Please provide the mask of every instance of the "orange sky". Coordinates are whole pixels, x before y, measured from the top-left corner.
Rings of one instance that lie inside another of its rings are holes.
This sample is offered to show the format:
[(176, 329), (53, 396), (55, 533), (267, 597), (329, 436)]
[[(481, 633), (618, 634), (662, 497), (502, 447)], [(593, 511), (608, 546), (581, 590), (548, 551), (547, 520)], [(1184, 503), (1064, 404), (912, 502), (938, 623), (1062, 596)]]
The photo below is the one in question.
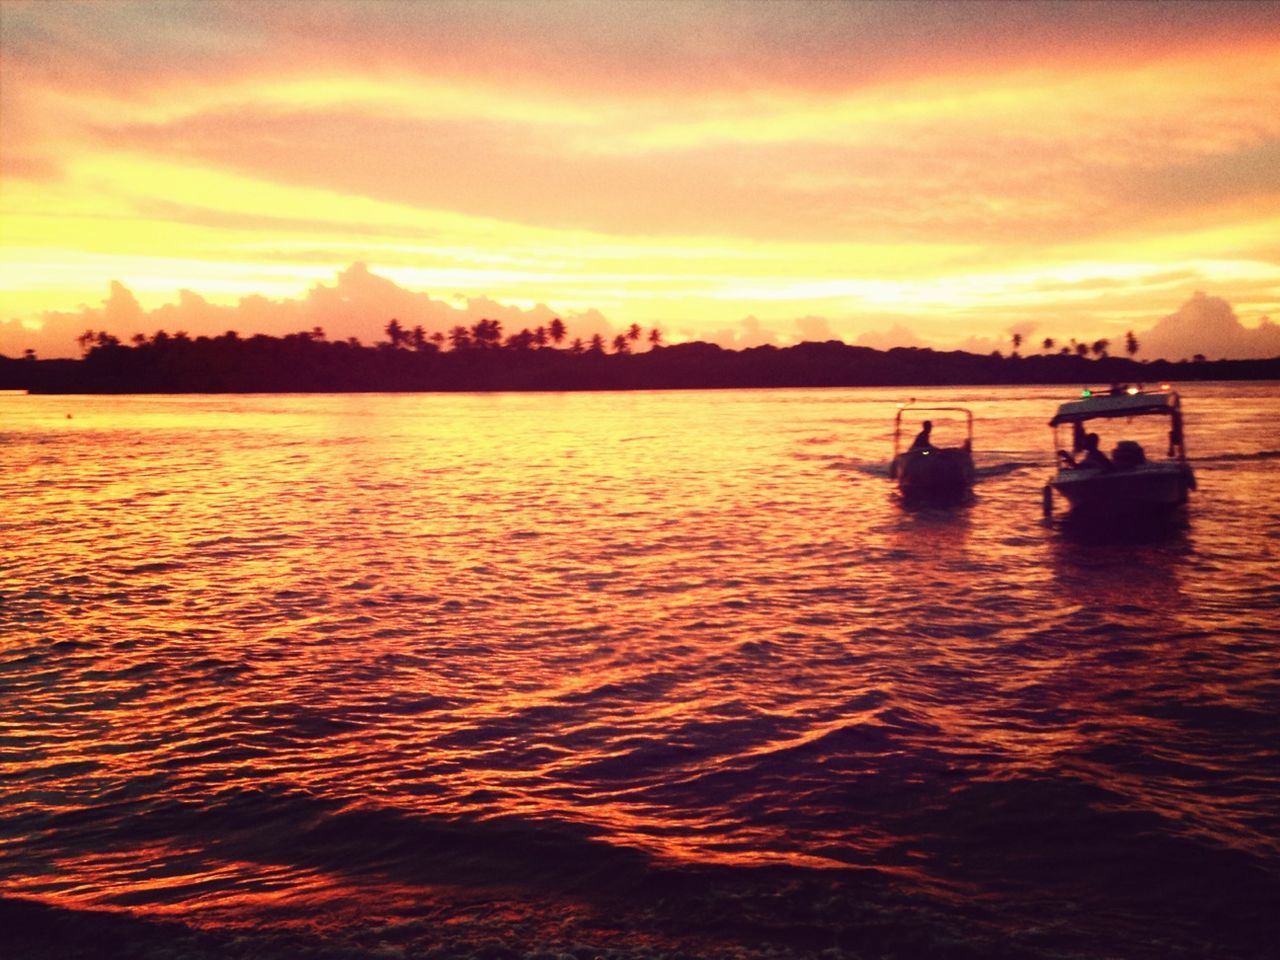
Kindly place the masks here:
[(813, 338), (1007, 349), (1010, 336), (1094, 339), (1145, 331), (1201, 290), (1227, 300), (1248, 329), (1280, 314), (1280, 6), (1266, 3), (745, 3), (147, 2), (0, 2), (0, 353), (75, 354), (74, 333), (98, 321), (124, 337), (136, 330), (275, 332), (325, 325), (331, 335), (375, 339), (391, 315), (436, 328), (473, 315), (501, 316), (509, 327), (560, 314), (574, 333), (659, 325), (671, 341), (708, 337), (735, 346)]

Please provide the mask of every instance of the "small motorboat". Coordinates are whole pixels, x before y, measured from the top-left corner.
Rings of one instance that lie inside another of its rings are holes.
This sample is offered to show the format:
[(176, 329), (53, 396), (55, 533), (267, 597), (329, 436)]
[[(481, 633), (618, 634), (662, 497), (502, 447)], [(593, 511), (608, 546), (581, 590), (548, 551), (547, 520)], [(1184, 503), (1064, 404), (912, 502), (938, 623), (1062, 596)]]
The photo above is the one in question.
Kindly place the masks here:
[[(1111, 517), (1135, 517), (1170, 511), (1188, 502), (1188, 492), (1196, 488), (1195, 476), (1186, 458), (1183, 436), (1183, 420), (1179, 396), (1164, 384), (1158, 391), (1144, 391), (1140, 386), (1113, 386), (1109, 392), (1096, 393), (1086, 387), (1079, 399), (1061, 404), (1049, 425), (1053, 427), (1059, 467), (1043, 491), (1045, 516), (1052, 516), (1054, 490), (1066, 497), (1073, 514), (1099, 514)], [(1154, 421), (1167, 420), (1167, 448), (1165, 458), (1153, 459), (1137, 440), (1123, 439), (1115, 444), (1109, 458), (1099, 450), (1098, 434), (1087, 432), (1084, 425), (1094, 420), (1122, 420), (1132, 429), (1136, 420)], [(1072, 430), (1072, 454), (1062, 448), (1058, 431), (1064, 426)]]
[[(971, 495), (975, 474), (972, 452), (973, 416), (970, 410), (960, 407), (925, 407), (902, 405), (895, 416), (893, 457), (889, 474), (896, 482), (904, 502), (944, 505), (962, 502)], [(964, 414), (966, 434), (962, 444), (952, 447), (938, 447), (931, 440), (932, 420), (924, 420), (918, 434), (909, 446), (903, 447), (903, 414), (909, 412), (913, 415), (927, 411), (959, 413)]]

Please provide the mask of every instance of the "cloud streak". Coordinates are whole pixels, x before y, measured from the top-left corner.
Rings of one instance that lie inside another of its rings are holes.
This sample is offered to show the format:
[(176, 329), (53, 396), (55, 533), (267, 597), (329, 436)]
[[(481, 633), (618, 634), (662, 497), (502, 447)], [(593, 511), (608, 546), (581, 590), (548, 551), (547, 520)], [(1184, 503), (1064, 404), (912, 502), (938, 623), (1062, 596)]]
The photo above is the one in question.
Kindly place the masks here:
[(588, 0), (539, 0), (518, 4), (464, 0), (409, 5), (400, 0), (276, 0), (266, 3), (220, 0), (91, 0), (58, 2), (7, 2), (6, 24), (13, 55), (88, 86), (110, 83), (145, 91), (159, 78), (224, 79), (255, 70), (267, 57), (293, 71), (337, 64), (365, 70), (424, 68), (454, 79), (486, 74), (501, 82), (548, 89), (599, 90), (603, 80), (612, 89), (663, 96), (695, 90), (827, 89), (939, 71), (953, 72), (1025, 67), (1051, 59), (1090, 63), (1126, 61), (1277, 36), (1277, 16), (1263, 4), (1240, 2), (1017, 4), (982, 2), (940, 5), (923, 0), (894, 2), (754, 4), (657, 0), (641, 5), (604, 5)]

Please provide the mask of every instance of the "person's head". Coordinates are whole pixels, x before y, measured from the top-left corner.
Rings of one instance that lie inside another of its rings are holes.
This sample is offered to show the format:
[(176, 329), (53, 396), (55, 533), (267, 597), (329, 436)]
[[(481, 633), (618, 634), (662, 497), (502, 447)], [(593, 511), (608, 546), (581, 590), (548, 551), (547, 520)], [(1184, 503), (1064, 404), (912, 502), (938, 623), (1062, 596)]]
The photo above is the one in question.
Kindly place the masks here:
[(922, 430), (926, 433), (930, 432), (932, 428), (932, 424), (930, 420), (925, 420), (922, 425)]
[(1087, 433), (1085, 440), (1085, 449), (1092, 452), (1098, 448), (1099, 438), (1096, 433)]

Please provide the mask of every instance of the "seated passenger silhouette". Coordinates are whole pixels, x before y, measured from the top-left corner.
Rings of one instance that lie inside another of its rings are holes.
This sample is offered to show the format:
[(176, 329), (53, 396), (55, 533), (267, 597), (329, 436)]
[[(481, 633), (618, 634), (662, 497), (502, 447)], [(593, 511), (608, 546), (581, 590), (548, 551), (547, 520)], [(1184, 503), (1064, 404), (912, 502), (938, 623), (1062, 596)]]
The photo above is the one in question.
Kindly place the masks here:
[(1076, 469), (1090, 469), (1109, 470), (1113, 468), (1110, 461), (1098, 448), (1100, 439), (1096, 433), (1088, 433), (1084, 440), (1084, 456), (1078, 463), (1064, 450), (1059, 450), (1059, 456), (1070, 466)]
[(921, 429), (913, 441), (909, 449), (925, 449), (932, 446), (930, 436), (932, 425), (931, 421), (925, 419)]
[(1130, 440), (1119, 440), (1111, 453), (1111, 462), (1114, 468), (1119, 470), (1137, 468), (1146, 462), (1145, 453), (1142, 447), (1138, 442)]

